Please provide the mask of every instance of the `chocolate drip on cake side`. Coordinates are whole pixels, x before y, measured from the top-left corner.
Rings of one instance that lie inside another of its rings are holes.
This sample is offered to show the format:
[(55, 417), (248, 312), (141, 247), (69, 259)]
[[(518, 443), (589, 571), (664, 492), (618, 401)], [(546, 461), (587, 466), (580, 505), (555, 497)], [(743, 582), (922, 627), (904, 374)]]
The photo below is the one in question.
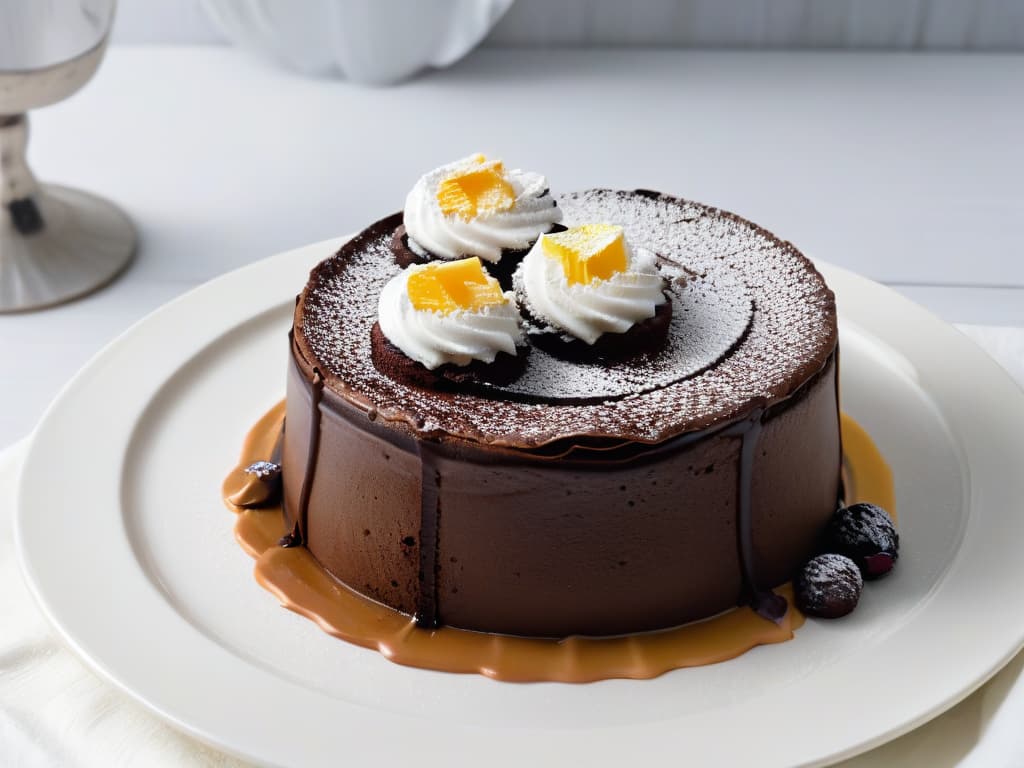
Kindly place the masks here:
[(319, 369), (314, 367), (311, 391), (311, 407), (309, 436), (304, 473), (299, 495), (298, 510), (296, 510), (296, 524), (302, 541), (308, 542), (308, 507), (318, 461), (321, 425), (321, 414), (320, 405), (323, 394), (324, 384), (324, 379)]
[(415, 615), (416, 625), (423, 628), (437, 628), (440, 624), (437, 594), (438, 552), (440, 541), (440, 518), (441, 514), (440, 495), (441, 477), (433, 447), (427, 443), (419, 443), (418, 448), (421, 465), (421, 475), (420, 492), (421, 499), (419, 545), (419, 590)]
[[(301, 546), (303, 541), (297, 520), (293, 521), (289, 513), (286, 497), (282, 490), (280, 497), (280, 502), (282, 517), (286, 527), (291, 521), (293, 527), (291, 531), (287, 533), (278, 540), (278, 546), (285, 548)], [(282, 461), (286, 426), (286, 421), (282, 421), (274, 446), (271, 457), (271, 461), (280, 465)]]
[(733, 425), (725, 434), (739, 436), (741, 442), (737, 470), (736, 529), (738, 558), (743, 584), (744, 598), (757, 613), (767, 619), (778, 622), (785, 616), (789, 606), (785, 598), (759, 586), (754, 560), (752, 485), (754, 466), (759, 439), (763, 428), (763, 420), (766, 408), (762, 405), (753, 410), (747, 418)]
[[(779, 401), (759, 400), (754, 409), (728, 422), (685, 433), (655, 443), (629, 442), (609, 446), (600, 441), (591, 447), (585, 438), (577, 438), (532, 450), (518, 451), (497, 451), (490, 455), (469, 456), (461, 452), (458, 460), (504, 466), (556, 464), (565, 468), (584, 471), (605, 471), (610, 468), (652, 462), (716, 436), (734, 437), (741, 441), (737, 464), (736, 515), (736, 547), (742, 587), (738, 602), (749, 605), (765, 619), (777, 622), (788, 611), (787, 601), (762, 582), (755, 566), (753, 490), (753, 472), (763, 425), (767, 419), (797, 402), (819, 376), (827, 371), (830, 363), (837, 364), (837, 347), (817, 372)], [(446, 444), (430, 442), (428, 438), (411, 439), (401, 431), (382, 426), (371, 429), (375, 434), (400, 450), (418, 453), (421, 466), (421, 483), (418, 589), (414, 613), (417, 625), (424, 628), (440, 626), (442, 622), (438, 585), (439, 560), (438, 556), (441, 476), (437, 461), (447, 457), (451, 449)], [(376, 409), (360, 409), (325, 389), (320, 370), (310, 366), (305, 381), (317, 409), (324, 407), (364, 429), (378, 420)], [(319, 413), (313, 413), (311, 432), (319, 429)], [(310, 452), (317, 453), (316, 435), (310, 434)], [(301, 509), (299, 516), (305, 531), (305, 519)], [(314, 470), (307, 461), (306, 474)], [(301, 498), (308, 502), (308, 488)], [(843, 497), (840, 486), (837, 501)]]
[(837, 509), (842, 508), (846, 503), (846, 490), (844, 476), (844, 458), (842, 434), (842, 415), (839, 407), (840, 401), (840, 351), (838, 341), (833, 353), (834, 365), (834, 379), (835, 399), (837, 406), (837, 418), (840, 424), (839, 435), (839, 452), (840, 460), (838, 489), (837, 500)]

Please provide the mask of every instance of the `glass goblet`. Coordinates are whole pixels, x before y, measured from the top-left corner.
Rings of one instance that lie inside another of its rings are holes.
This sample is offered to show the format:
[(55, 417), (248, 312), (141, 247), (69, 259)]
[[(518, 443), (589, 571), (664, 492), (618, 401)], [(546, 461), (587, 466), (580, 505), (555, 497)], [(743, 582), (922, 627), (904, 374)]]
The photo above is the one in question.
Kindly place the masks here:
[(58, 304), (85, 294), (107, 284), (123, 270), (136, 252), (136, 231), (127, 216), (111, 203), (84, 191), (38, 182), (27, 164), (25, 153), (28, 135), (28, 111), (64, 100), (78, 90), (93, 76), (105, 52), (117, 0), (0, 0), (0, 312), (24, 311)]

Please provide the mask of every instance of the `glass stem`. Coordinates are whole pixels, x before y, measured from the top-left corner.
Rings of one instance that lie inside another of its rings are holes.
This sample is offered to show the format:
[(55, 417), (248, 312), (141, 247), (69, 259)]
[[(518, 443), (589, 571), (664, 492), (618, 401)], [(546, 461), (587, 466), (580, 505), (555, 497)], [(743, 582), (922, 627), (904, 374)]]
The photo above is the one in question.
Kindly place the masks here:
[(13, 227), (23, 235), (31, 234), (43, 228), (43, 221), (35, 200), (38, 184), (27, 163), (26, 154), (28, 135), (28, 114), (0, 115), (0, 203), (9, 214)]

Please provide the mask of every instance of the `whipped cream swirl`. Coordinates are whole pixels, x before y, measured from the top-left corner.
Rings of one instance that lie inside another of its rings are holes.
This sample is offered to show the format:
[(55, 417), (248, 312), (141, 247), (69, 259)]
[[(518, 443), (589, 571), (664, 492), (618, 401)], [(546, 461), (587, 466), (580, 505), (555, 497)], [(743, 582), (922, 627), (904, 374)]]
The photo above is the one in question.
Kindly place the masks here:
[(526, 344), (520, 326), (521, 320), (512, 292), (505, 292), (506, 303), (492, 304), (475, 311), (463, 310), (445, 314), (439, 311), (418, 309), (411, 302), (407, 289), (409, 274), (427, 267), (420, 265), (410, 267), (394, 277), (384, 287), (378, 300), (378, 320), (384, 336), (410, 358), (433, 370), (444, 364), (465, 366), (476, 360), (492, 363), (499, 351), (515, 355), (517, 345)]
[(546, 178), (540, 174), (518, 170), (506, 170), (503, 177), (512, 187), (515, 200), (510, 210), (483, 212), (470, 219), (443, 213), (437, 198), (439, 186), (444, 180), (477, 164), (479, 156), (472, 156), (433, 170), (419, 179), (407, 196), (404, 211), (404, 222), (409, 238), (410, 248), (422, 254), (449, 260), (475, 255), (486, 261), (497, 264), (504, 250), (526, 249), (563, 217), (562, 213), (549, 192)]
[(592, 346), (603, 333), (624, 333), (637, 323), (654, 316), (657, 307), (666, 301), (664, 278), (658, 272), (653, 252), (640, 248), (633, 249), (626, 242), (627, 268), (606, 279), (595, 279), (588, 283), (569, 284), (561, 262), (544, 254), (542, 237), (528, 253), (514, 276), (515, 288), (523, 294), (525, 306), (536, 318)]

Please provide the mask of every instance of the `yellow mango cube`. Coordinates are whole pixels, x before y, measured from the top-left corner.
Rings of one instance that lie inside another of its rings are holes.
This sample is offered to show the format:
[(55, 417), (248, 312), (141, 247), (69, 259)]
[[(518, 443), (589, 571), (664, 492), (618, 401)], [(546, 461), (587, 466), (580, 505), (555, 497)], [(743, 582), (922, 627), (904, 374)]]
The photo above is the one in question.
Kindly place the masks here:
[(429, 263), (425, 268), (411, 272), (407, 281), (407, 293), (414, 308), (418, 310), (438, 311), (445, 315), (459, 310), (477, 311), (487, 306), (504, 304), (507, 300), (497, 280), (486, 273), (479, 258), (474, 257), (454, 261)]
[(474, 165), (467, 168), (441, 181), (437, 193), (437, 199), (443, 215), (454, 215), (469, 220), (483, 214), (510, 210), (515, 205), (515, 193), (513, 187), (506, 179), (502, 162), (497, 160), (489, 161), (481, 154), (473, 157)]
[(560, 261), (569, 284), (587, 284), (596, 279), (608, 279), (617, 273), (626, 270), (628, 263), (622, 226), (599, 223), (578, 226), (559, 233), (543, 235), (542, 246), (545, 255)]

